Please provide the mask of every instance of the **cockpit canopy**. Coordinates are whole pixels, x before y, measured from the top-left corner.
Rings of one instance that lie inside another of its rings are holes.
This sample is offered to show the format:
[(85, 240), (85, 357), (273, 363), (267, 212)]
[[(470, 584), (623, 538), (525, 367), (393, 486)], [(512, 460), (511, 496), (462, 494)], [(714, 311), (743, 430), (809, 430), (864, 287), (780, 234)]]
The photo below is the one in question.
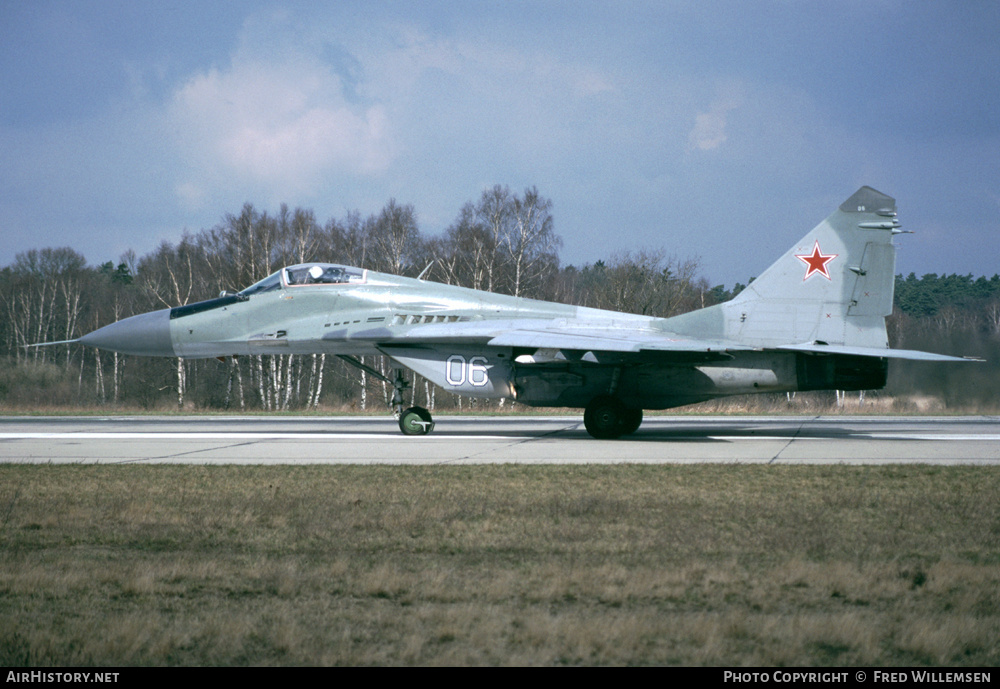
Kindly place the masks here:
[(284, 269), (285, 284), (292, 286), (315, 284), (335, 284), (358, 283), (364, 282), (365, 273), (362, 269), (332, 264), (304, 264), (288, 267)]
[(365, 283), (366, 271), (358, 268), (335, 264), (319, 263), (308, 263), (290, 266), (278, 271), (243, 290), (239, 294), (246, 297), (288, 287), (298, 287), (312, 285), (355, 284)]

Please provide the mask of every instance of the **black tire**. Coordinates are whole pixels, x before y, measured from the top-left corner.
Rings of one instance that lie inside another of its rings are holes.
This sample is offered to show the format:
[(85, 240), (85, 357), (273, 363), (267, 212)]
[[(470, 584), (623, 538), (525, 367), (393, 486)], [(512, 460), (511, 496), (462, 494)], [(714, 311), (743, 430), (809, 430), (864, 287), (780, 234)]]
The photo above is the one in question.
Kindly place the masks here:
[(418, 406), (406, 409), (400, 416), (399, 421), (399, 427), (403, 434), (408, 435), (425, 435), (431, 432), (434, 426), (431, 415), (427, 410)]
[(621, 425), (621, 435), (629, 435), (635, 432), (640, 426), (643, 420), (643, 411), (640, 409), (623, 409), (622, 416), (620, 421)]
[(607, 395), (603, 395), (593, 399), (586, 407), (584, 415), (584, 422), (586, 429), (591, 436), (598, 439), (614, 439), (620, 437), (623, 432), (622, 418), (627, 412), (617, 398)]

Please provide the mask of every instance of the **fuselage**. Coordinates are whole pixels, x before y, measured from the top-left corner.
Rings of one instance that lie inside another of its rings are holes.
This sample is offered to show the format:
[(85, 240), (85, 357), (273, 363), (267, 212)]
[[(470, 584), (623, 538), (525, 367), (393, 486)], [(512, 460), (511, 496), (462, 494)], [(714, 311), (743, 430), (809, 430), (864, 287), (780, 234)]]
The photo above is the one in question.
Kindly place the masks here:
[[(82, 343), (131, 354), (205, 358), (252, 355), (325, 354), (352, 356), (384, 354), (451, 392), (478, 397), (512, 397), (528, 405), (577, 407), (610, 390), (636, 408), (667, 408), (731, 394), (810, 389), (828, 386), (836, 373), (803, 369), (803, 356), (780, 352), (732, 351), (693, 359), (646, 352), (587, 352), (582, 345), (561, 347), (497, 346), (489, 341), (511, 329), (559, 327), (559, 339), (628, 330), (631, 334), (669, 335), (670, 320), (508, 296), (330, 264), (307, 264), (285, 268), (239, 293), (132, 317), (108, 326), (81, 338)], [(883, 366), (862, 375), (864, 387), (874, 387), (885, 376)]]

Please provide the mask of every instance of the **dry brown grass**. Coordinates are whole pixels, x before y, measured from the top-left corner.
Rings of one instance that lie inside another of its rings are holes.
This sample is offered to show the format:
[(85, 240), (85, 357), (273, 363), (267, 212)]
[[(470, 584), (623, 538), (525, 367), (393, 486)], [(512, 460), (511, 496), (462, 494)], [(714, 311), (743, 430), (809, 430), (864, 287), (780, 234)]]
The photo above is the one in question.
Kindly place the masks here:
[(1000, 658), (1000, 473), (990, 467), (636, 466), (590, 467), (316, 467), (0, 466), (0, 665), (481, 664), (996, 665)]

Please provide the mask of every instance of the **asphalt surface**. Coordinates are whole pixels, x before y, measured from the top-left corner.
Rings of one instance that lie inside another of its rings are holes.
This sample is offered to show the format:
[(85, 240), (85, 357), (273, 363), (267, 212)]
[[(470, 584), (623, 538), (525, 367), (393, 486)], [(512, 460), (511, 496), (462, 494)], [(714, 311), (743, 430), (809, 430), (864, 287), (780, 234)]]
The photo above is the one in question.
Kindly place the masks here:
[(0, 417), (0, 463), (372, 464), (477, 464), (500, 463), (541, 464), (673, 463), (880, 464), (898, 463), (1000, 465), (1000, 417), (756, 417), (648, 416), (637, 433), (616, 441), (598, 441), (587, 435), (580, 416), (435, 417), (436, 429), (428, 436), (403, 436), (391, 415), (379, 417), (225, 417), (209, 416), (75, 417)]

